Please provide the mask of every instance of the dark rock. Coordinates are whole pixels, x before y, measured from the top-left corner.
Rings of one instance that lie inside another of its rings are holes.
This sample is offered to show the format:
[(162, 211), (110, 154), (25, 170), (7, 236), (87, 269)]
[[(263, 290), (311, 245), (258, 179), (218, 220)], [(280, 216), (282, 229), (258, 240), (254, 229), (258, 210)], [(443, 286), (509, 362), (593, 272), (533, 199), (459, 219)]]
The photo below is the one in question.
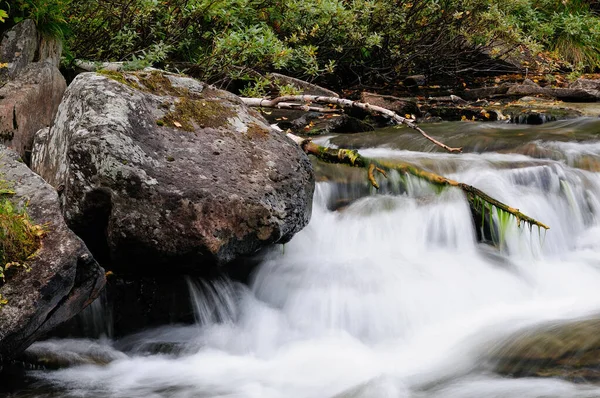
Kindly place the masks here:
[(80, 239), (66, 226), (60, 208), (58, 195), (54, 189), (19, 161), (17, 154), (5, 148), (0, 148), (0, 172), (5, 180), (14, 182), (14, 202), (19, 206), (27, 205), (28, 213), (34, 223), (45, 226), (47, 232), (42, 241), (41, 248), (29, 264), (31, 270), (27, 272), (16, 272), (0, 289), (0, 294), (7, 300), (7, 304), (0, 306), (0, 357), (4, 360), (10, 359), (21, 353), (32, 343), (56, 326), (76, 315), (97, 297), (105, 282), (104, 273)]
[(475, 101), (480, 99), (489, 98), (500, 95), (505, 95), (511, 86), (509, 83), (505, 83), (498, 86), (490, 87), (485, 87), (466, 90), (460, 93), (461, 97), (467, 100), (471, 101)]
[(524, 85), (536, 87), (540, 87), (539, 85), (532, 80), (527, 78), (522, 82), (522, 85)]
[(594, 102), (600, 100), (600, 92), (597, 90), (591, 90), (575, 88), (548, 88), (544, 90), (546, 94), (553, 97), (566, 102)]
[(411, 75), (413, 76), (408, 76), (403, 80), (403, 84), (407, 87), (412, 88), (417, 88), (418, 86), (422, 86), (426, 84), (426, 76), (422, 75)]
[(530, 96), (547, 94), (546, 90), (537, 85), (519, 84), (511, 86), (507, 91), (505, 95), (512, 96)]
[(387, 95), (382, 95), (365, 92), (361, 92), (361, 102), (368, 103), (372, 105), (382, 107), (390, 110), (404, 117), (406, 114), (420, 116), (420, 111), (415, 100), (405, 99)]
[(495, 121), (499, 120), (497, 112), (491, 111), (476, 107), (446, 106), (439, 106), (425, 107), (425, 106), (421, 108), (427, 110), (425, 117), (438, 117), (445, 121), (458, 121), (466, 119), (468, 120), (483, 121)]
[(314, 135), (332, 133), (355, 133), (375, 130), (373, 126), (363, 121), (345, 114), (332, 114), (313, 112), (309, 112), (294, 120), (288, 123), (279, 123), (278, 126), (283, 129), (290, 128), (294, 133), (299, 134)]
[(551, 107), (544, 107), (543, 104), (536, 104), (535, 107), (517, 106), (512, 106), (502, 109), (503, 114), (508, 117), (511, 123), (537, 125), (553, 121), (572, 119), (582, 116), (582, 112), (575, 109)]
[(594, 90), (600, 90), (600, 79), (589, 79), (579, 78), (574, 82), (569, 85), (569, 88), (575, 89)]
[(17, 74), (23, 70), (28, 64), (34, 61), (36, 53), (38, 49), (38, 36), (35, 24), (32, 20), (24, 20), (5, 33), (0, 44), (0, 63), (7, 63), (9, 67), (0, 69), (0, 81), (4, 75), (4, 80), (15, 78)]
[(280, 84), (287, 85), (292, 85), (296, 87), (302, 91), (302, 94), (309, 95), (313, 95), (331, 97), (339, 97), (339, 95), (332, 91), (314, 84), (298, 79), (284, 75), (276, 73), (271, 73), (268, 77), (276, 81)]
[(93, 73), (79, 74), (68, 88), (52, 128), (41, 131), (36, 137), (32, 161), (32, 168), (55, 187), (64, 187), (62, 198), (65, 217), (72, 228), (84, 239), (101, 262), (106, 261), (113, 269), (138, 275), (193, 272), (223, 264), (277, 242), (284, 243), (307, 224), (310, 218), (314, 179), (309, 159), (296, 144), (269, 126), (259, 113), (246, 107), (235, 95), (209, 87), (190, 78), (153, 72), (132, 74), (111, 73), (111, 78)]
[(31, 63), (24, 68), (15, 78), (0, 88), (0, 143), (5, 145), (17, 151), (22, 157), (27, 158), (32, 147), (35, 133), (42, 128), (51, 125), (63, 95), (66, 88), (66, 83), (64, 78), (56, 67), (48, 63)]

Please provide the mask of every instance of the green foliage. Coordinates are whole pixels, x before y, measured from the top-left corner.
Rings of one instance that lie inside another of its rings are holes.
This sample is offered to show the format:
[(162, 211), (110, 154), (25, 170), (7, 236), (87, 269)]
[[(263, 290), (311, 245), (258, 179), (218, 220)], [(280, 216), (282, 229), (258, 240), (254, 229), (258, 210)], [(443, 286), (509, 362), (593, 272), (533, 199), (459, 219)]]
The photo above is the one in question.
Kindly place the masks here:
[(62, 37), (72, 31), (68, 44), (74, 58), (107, 61), (126, 61), (126, 69), (137, 70), (152, 65), (190, 73), (209, 82), (222, 82), (241, 78), (257, 80), (255, 73), (278, 71), (306, 79), (327, 79), (332, 82), (390, 81), (406, 74), (455, 75), (458, 70), (483, 68), (481, 53), (501, 58), (518, 48), (534, 54), (547, 49), (556, 60), (567, 62), (573, 70), (590, 70), (600, 67), (600, 19), (597, 14), (600, 8), (594, 2), (578, 0), (294, 0), (113, 0), (109, 2), (98, 0), (0, 0), (0, 9), (6, 9), (12, 19), (33, 18), (43, 32)]
[(20, 267), (28, 270), (26, 263), (34, 254), (39, 247), (41, 238), (43, 234), (43, 228), (32, 223), (25, 210), (16, 208), (6, 196), (11, 194), (10, 190), (6, 188), (4, 182), (0, 188), (0, 194), (5, 197), (0, 198), (0, 279), (2, 283), (5, 280), (8, 272)]
[[(50, 37), (55, 37), (63, 39), (69, 34), (70, 30), (69, 25), (67, 20), (69, 12), (68, 11), (71, 4), (72, 0), (2, 0), (0, 3), (0, 22), (6, 22), (10, 25), (17, 23), (25, 19), (32, 19), (35, 23), (37, 28), (41, 33)], [(7, 10), (6, 21), (2, 18), (2, 9)]]
[(569, 63), (572, 69), (576, 71), (600, 69), (600, 18), (597, 7), (592, 1), (574, 0), (517, 0), (503, 3), (501, 15), (515, 30), (519, 39), (523, 42), (527, 42), (539, 49), (543, 48), (552, 52), (554, 56)]

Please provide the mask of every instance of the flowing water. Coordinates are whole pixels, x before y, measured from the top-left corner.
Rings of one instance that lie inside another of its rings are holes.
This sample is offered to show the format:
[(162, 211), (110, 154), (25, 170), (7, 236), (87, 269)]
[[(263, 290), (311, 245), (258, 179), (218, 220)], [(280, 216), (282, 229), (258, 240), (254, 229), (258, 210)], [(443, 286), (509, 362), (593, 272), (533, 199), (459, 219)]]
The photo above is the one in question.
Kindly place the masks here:
[(292, 241), (268, 254), (247, 285), (222, 279), (214, 283), (188, 280), (198, 323), (190, 326), (167, 326), (117, 340), (60, 340), (38, 343), (31, 349), (51, 350), (60, 355), (94, 359), (66, 369), (28, 372), (36, 382), (10, 397), (263, 397), (385, 398), (410, 397), (600, 397), (599, 385), (538, 378), (511, 379), (495, 375), (489, 353), (514, 333), (545, 322), (595, 316), (600, 310), (600, 131), (600, 119), (582, 119), (534, 127), (497, 124), (457, 123), (428, 126), (428, 130), (452, 144), (465, 146), (466, 154), (452, 155), (438, 152), (409, 130), (388, 129), (373, 133), (323, 138), (319, 142), (356, 147), (365, 156), (405, 160), (475, 186), (552, 227), (548, 232), (520, 228), (512, 221), (506, 226), (499, 249), (477, 241), (477, 227), (463, 194), (450, 188), (439, 193), (417, 179), (390, 175), (378, 194), (368, 187), (364, 171), (338, 166), (317, 165), (318, 178), (311, 221)]

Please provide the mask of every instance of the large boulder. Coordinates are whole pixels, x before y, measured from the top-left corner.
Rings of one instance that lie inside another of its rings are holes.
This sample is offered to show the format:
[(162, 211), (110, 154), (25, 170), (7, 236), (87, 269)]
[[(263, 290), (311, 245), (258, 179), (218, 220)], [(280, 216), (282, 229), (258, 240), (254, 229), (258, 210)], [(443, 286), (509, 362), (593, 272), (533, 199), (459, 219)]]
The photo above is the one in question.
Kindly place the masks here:
[(30, 63), (34, 61), (38, 47), (38, 36), (35, 24), (32, 20), (24, 20), (5, 33), (4, 34), (0, 43), (0, 63), (5, 63), (8, 65), (4, 68), (0, 68), (0, 76), (10, 79), (14, 78)]
[(272, 129), (257, 112), (246, 107), (237, 96), (205, 85), (190, 78), (153, 71), (124, 74), (119, 72), (80, 74), (70, 85), (60, 106), (53, 127), (39, 132), (36, 138), (31, 167), (61, 192), (65, 216), (69, 224), (86, 242), (96, 257), (110, 265), (111, 269), (142, 275), (169, 272), (192, 272), (220, 265), (274, 243), (284, 243), (309, 222), (314, 182), (311, 164), (301, 149), (284, 135)]
[(0, 175), (11, 185), (16, 195), (11, 195), (11, 200), (19, 207), (26, 206), (27, 212), (33, 223), (43, 226), (46, 232), (41, 241), (41, 247), (29, 263), (30, 271), (20, 269), (8, 278), (5, 284), (0, 287), (0, 294), (7, 302), (0, 306), (0, 360), (9, 359), (20, 353), (34, 341), (62, 322), (66, 321), (77, 314), (97, 297), (105, 282), (104, 271), (94, 259), (84, 244), (65, 224), (56, 191), (23, 164), (17, 154), (10, 150), (0, 146)]
[(0, 88), (0, 143), (10, 147), (15, 150), (22, 156), (27, 158), (33, 144), (35, 133), (39, 130), (50, 125), (57, 111), (64, 92), (67, 86), (64, 78), (56, 67), (48, 63), (30, 63), (15, 79), (10, 81)]
[(503, 375), (515, 377), (558, 377), (574, 381), (591, 381), (598, 382), (600, 378), (600, 321), (597, 317), (590, 319), (551, 323), (520, 332), (510, 337), (492, 349), (491, 358), (495, 371)]
[(0, 143), (14, 149), (27, 161), (33, 142), (33, 137), (38, 130), (51, 124), (67, 86), (64, 78), (58, 69), (62, 47), (60, 40), (44, 37), (38, 34), (34, 23), (30, 20), (26, 20), (16, 25), (12, 29), (5, 33), (0, 44), (0, 64), (8, 65), (0, 69)]

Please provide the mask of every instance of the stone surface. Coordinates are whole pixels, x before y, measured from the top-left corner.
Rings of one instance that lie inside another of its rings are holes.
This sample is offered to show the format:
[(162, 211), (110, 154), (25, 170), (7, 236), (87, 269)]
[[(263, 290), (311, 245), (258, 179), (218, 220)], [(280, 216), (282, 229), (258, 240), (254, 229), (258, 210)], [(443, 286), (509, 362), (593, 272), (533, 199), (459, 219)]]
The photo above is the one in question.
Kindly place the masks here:
[(510, 86), (505, 95), (512, 96), (527, 96), (542, 95), (547, 94), (546, 90), (539, 86), (534, 83), (534, 85), (528, 84), (518, 84)]
[(38, 47), (38, 34), (33, 20), (24, 20), (5, 33), (4, 34), (0, 43), (0, 63), (7, 63), (8, 67), (0, 69), (0, 81), (14, 78), (20, 72), (30, 63), (34, 61)]
[(511, 85), (507, 83), (502, 84), (497, 86), (489, 87), (485, 87), (466, 90), (460, 93), (461, 97), (467, 100), (475, 101), (480, 99), (491, 98), (497, 96), (506, 94), (509, 89)]
[(600, 381), (600, 322), (597, 318), (549, 324), (515, 334), (491, 350), (491, 358), (495, 371), (503, 375), (518, 377), (559, 377), (574, 381)]
[(580, 89), (596, 90), (600, 90), (600, 79), (590, 79), (580, 78), (575, 81), (569, 85), (569, 88)]
[(284, 243), (309, 222), (314, 180), (309, 160), (296, 144), (270, 127), (257, 112), (248, 108), (235, 95), (208, 87), (190, 78), (151, 72), (124, 75), (113, 71), (111, 78), (93, 73), (80, 74), (68, 88), (52, 128), (40, 132), (36, 138), (31, 167), (54, 186), (63, 189), (62, 199), (66, 218), (70, 226), (85, 240), (100, 261), (110, 263), (111, 268), (137, 274), (183, 273), (223, 264), (276, 242)]
[(294, 134), (307, 135), (315, 135), (333, 133), (341, 133), (339, 134), (365, 132), (374, 130), (373, 126), (363, 121), (343, 113), (335, 114), (312, 112), (306, 112), (296, 119), (277, 122), (278, 127), (284, 130), (291, 129)]
[(365, 92), (361, 92), (361, 101), (375, 106), (379, 106), (390, 110), (404, 117), (406, 114), (420, 116), (420, 112), (416, 102), (410, 99), (405, 99), (387, 95), (382, 95)]
[(30, 63), (15, 78), (0, 88), (0, 143), (5, 145), (15, 150), (26, 159), (32, 147), (35, 133), (40, 129), (51, 125), (66, 88), (66, 83), (64, 78), (56, 67), (48, 63)]
[(15, 272), (0, 289), (0, 293), (7, 303), (0, 306), (0, 358), (4, 360), (12, 358), (20, 353), (34, 341), (59, 324), (74, 316), (95, 299), (104, 285), (105, 280), (103, 270), (94, 259), (84, 244), (65, 224), (59, 204), (59, 199), (56, 191), (22, 163), (16, 153), (0, 146), (0, 172), (5, 180), (12, 182), (12, 188), (16, 193), (11, 200), (19, 206), (27, 205), (27, 211), (33, 222), (46, 228), (46, 233), (42, 240), (41, 247), (29, 264), (31, 269), (28, 273), (21, 269)]

